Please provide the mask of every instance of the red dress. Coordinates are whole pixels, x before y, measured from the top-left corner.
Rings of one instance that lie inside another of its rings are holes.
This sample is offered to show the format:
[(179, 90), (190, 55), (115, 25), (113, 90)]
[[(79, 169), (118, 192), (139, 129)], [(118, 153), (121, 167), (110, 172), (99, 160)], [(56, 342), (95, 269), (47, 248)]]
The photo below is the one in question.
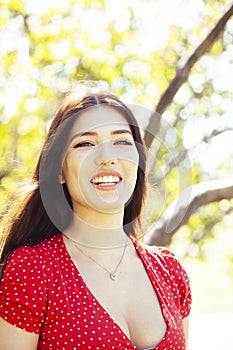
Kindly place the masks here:
[[(62, 235), (59, 234), (33, 247), (26, 247), (18, 248), (13, 254), (5, 269), (0, 289), (0, 316), (13, 325), (29, 332), (40, 334), (37, 350), (74, 350), (78, 349), (107, 350), (138, 349), (123, 332), (89, 290), (74, 264), (63, 242)], [(182, 319), (189, 314), (191, 302), (189, 280), (183, 268), (171, 252), (165, 248), (151, 247), (133, 240), (135, 248), (145, 267), (159, 300), (164, 319), (167, 324), (167, 330), (164, 338), (153, 350), (185, 350), (185, 341)]]

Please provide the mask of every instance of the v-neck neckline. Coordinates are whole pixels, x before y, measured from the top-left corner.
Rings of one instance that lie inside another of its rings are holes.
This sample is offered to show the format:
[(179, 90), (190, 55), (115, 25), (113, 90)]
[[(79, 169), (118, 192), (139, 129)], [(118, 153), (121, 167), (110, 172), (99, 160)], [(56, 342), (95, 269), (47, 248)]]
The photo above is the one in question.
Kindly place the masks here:
[[(162, 349), (161, 347), (166, 341), (170, 327), (169, 320), (165, 312), (166, 306), (164, 302), (163, 297), (158, 293), (158, 289), (163, 293), (162, 289), (160, 288), (158, 283), (153, 283), (152, 276), (153, 272), (152, 268), (150, 264), (147, 265), (145, 260), (145, 250), (135, 238), (131, 238), (132, 242), (137, 253), (143, 264), (145, 271), (149, 278), (155, 292), (157, 296), (160, 308), (162, 315), (167, 327), (164, 335), (162, 339), (158, 344), (150, 349), (157, 350)], [(88, 293), (92, 298), (95, 303), (97, 304), (104, 314), (108, 316), (108, 317), (124, 338), (135, 350), (139, 350), (137, 347), (110, 314), (101, 303), (91, 290), (78, 269), (73, 260), (64, 242), (62, 233), (60, 233), (60, 241), (66, 257), (70, 263), (78, 278), (80, 279)]]

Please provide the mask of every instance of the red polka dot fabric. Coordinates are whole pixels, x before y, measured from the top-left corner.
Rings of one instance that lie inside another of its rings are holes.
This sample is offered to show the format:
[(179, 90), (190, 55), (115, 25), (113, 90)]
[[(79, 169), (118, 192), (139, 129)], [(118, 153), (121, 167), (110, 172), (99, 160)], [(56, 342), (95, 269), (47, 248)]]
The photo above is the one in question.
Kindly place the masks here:
[[(131, 350), (137, 348), (114, 321), (90, 291), (79, 273), (66, 249), (61, 233), (33, 247), (26, 247), (18, 248), (12, 255), (5, 269), (0, 288), (0, 316), (13, 325), (29, 332), (39, 334), (38, 350), (68, 350), (89, 349), (96, 350), (109, 349), (120, 350), (124, 349)], [(164, 319), (167, 324), (167, 330), (164, 338), (153, 350), (185, 350), (185, 340), (182, 319), (190, 313), (191, 297), (189, 281), (186, 273), (180, 263), (169, 250), (160, 247), (150, 247), (133, 239), (135, 248), (144, 265), (159, 300)]]

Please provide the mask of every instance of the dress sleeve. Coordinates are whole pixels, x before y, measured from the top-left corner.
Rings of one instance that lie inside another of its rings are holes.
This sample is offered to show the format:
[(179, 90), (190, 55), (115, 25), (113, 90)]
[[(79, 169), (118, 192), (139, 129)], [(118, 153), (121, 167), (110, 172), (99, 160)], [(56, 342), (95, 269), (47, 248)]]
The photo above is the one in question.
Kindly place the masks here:
[(9, 261), (6, 266), (0, 286), (0, 316), (12, 325), (33, 333), (39, 334), (42, 323), (44, 319), (46, 307), (46, 282), (43, 265), (41, 259), (33, 248), (34, 247), (22, 247), (13, 252)]
[(177, 296), (179, 304), (181, 316), (184, 318), (188, 316), (190, 312), (192, 300), (190, 284), (190, 280), (184, 268), (180, 262), (171, 251), (163, 247), (159, 247), (160, 252), (161, 252), (164, 259), (165, 266), (168, 271), (171, 278), (174, 284), (174, 287), (178, 294)]

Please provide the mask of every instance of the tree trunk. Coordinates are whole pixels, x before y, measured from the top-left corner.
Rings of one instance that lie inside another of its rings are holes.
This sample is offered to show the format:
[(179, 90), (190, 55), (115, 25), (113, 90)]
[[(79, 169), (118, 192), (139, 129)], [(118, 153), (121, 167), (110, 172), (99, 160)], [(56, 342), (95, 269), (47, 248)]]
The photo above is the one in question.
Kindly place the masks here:
[(190, 71), (196, 62), (206, 53), (210, 50), (213, 45), (217, 40), (220, 34), (224, 29), (227, 22), (233, 14), (233, 4), (226, 13), (221, 18), (213, 29), (208, 35), (204, 41), (200, 44), (181, 69), (177, 69), (176, 74), (174, 78), (170, 83), (168, 87), (165, 91), (161, 97), (155, 110), (152, 114), (145, 132), (144, 139), (147, 147), (149, 148), (153, 142), (155, 135), (159, 132), (160, 126), (161, 116), (172, 101), (175, 95), (183, 83), (187, 81)]
[(171, 241), (173, 235), (181, 226), (185, 224), (193, 213), (200, 207), (207, 204), (224, 199), (229, 199), (233, 198), (233, 178), (228, 178), (230, 179), (216, 180), (202, 183), (189, 187), (183, 191), (180, 195), (165, 211), (159, 220), (151, 225), (145, 237), (145, 242), (150, 245), (168, 245)]

